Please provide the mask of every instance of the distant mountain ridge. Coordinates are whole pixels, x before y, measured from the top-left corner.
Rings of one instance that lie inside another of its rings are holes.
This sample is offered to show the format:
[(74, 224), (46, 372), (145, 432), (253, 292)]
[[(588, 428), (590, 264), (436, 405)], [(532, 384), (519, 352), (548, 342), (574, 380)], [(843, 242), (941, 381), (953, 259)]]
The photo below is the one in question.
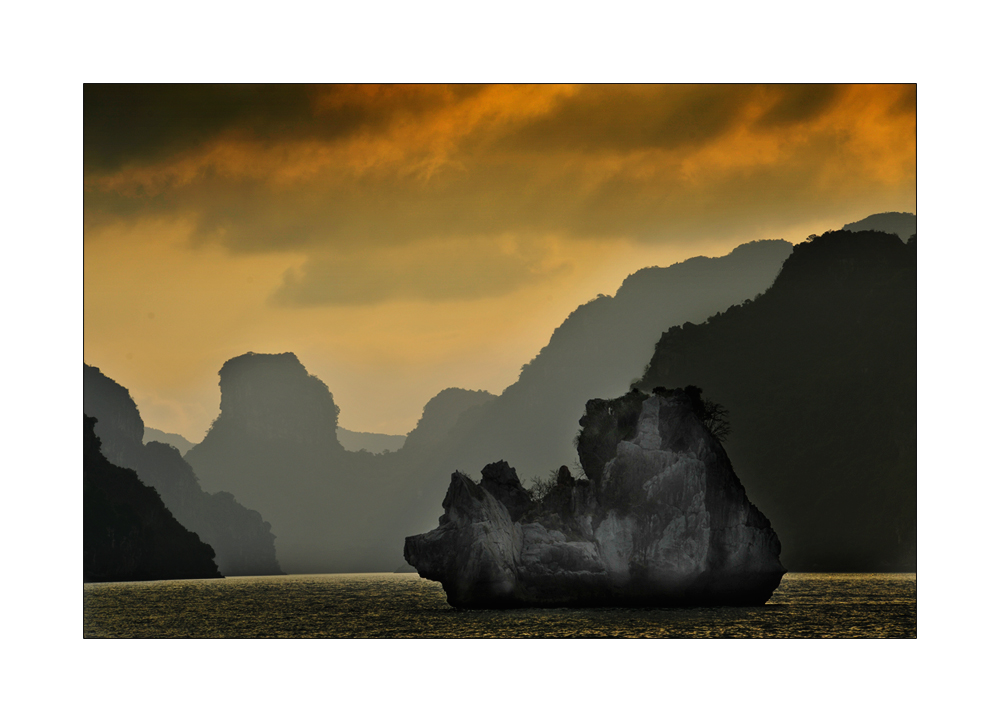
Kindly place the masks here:
[[(543, 474), (575, 456), (573, 441), (587, 398), (619, 395), (642, 373), (661, 331), (675, 323), (700, 319), (766, 290), (793, 246), (785, 241), (756, 241), (716, 259), (698, 257), (670, 267), (642, 269), (625, 280), (615, 297), (602, 296), (580, 307), (553, 333), (552, 339), (522, 371), (519, 380), (498, 397), (486, 392), (447, 388), (428, 402), (421, 420), (398, 452), (378, 456), (344, 450), (336, 424), (335, 402), (323, 382), (304, 383), (309, 374), (292, 354), (247, 354), (227, 362), (220, 372), (220, 414), (205, 439), (185, 455), (208, 490), (228, 490), (263, 512), (274, 525), (282, 567), (293, 573), (308, 572), (394, 570), (401, 565), (402, 538), (434, 527), (447, 480), (455, 469), (475, 470), (502, 457), (519, 466), (522, 478)], [(299, 428), (308, 414), (319, 414), (323, 430), (307, 439), (254, 432), (257, 418), (274, 428)], [(271, 370), (285, 378), (271, 378)]]
[(908, 241), (911, 236), (917, 233), (917, 222), (916, 215), (910, 213), (896, 212), (887, 212), (872, 215), (853, 223), (845, 224), (842, 230), (855, 231), (880, 231), (897, 235), (903, 242)]
[(144, 428), (144, 432), (142, 440), (145, 445), (151, 441), (168, 444), (176, 448), (182, 455), (195, 445), (180, 434), (164, 432), (148, 426)]
[(488, 392), (480, 390), (474, 391), (452, 387), (440, 392), (428, 401), (416, 426), (407, 436), (403, 448), (407, 452), (412, 452), (418, 449), (435, 449), (446, 441), (465, 413), (494, 401), (498, 397)]
[(368, 432), (358, 432), (349, 430), (338, 426), (337, 437), (346, 451), (368, 451), (374, 453), (391, 452), (398, 451), (403, 445), (406, 439), (406, 435), (396, 435)]
[(464, 462), (473, 469), (502, 456), (512, 457), (524, 477), (544, 475), (575, 455), (573, 440), (587, 399), (613, 397), (622, 394), (642, 373), (663, 330), (678, 323), (702, 321), (711, 314), (763, 292), (772, 282), (793, 246), (782, 240), (762, 240), (744, 244), (718, 258), (695, 257), (665, 268), (644, 268), (627, 277), (614, 296), (600, 296), (576, 309), (553, 333), (549, 343), (523, 368), (518, 380), (480, 413), (478, 419), (463, 419), (460, 445), (477, 453)]
[[(403, 445), (407, 437), (403, 435), (384, 434), (380, 433), (351, 431), (342, 427), (337, 427), (337, 437), (345, 449), (349, 451), (368, 451), (374, 453), (398, 451)], [(195, 444), (179, 434), (167, 432), (147, 426), (144, 430), (143, 442), (147, 444), (152, 441), (168, 444), (176, 448), (182, 455), (187, 453)]]

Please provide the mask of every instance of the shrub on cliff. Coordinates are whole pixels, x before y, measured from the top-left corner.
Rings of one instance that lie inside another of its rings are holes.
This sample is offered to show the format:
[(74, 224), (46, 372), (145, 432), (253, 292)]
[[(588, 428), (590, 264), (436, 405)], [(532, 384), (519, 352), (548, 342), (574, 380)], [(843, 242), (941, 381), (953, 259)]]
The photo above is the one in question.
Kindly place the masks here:
[(698, 386), (689, 385), (681, 389), (669, 390), (661, 386), (654, 388), (653, 393), (665, 397), (675, 393), (683, 392), (691, 399), (696, 414), (714, 438), (720, 442), (724, 442), (731, 432), (731, 427), (728, 420), (729, 412), (723, 405), (702, 397), (703, 390)]

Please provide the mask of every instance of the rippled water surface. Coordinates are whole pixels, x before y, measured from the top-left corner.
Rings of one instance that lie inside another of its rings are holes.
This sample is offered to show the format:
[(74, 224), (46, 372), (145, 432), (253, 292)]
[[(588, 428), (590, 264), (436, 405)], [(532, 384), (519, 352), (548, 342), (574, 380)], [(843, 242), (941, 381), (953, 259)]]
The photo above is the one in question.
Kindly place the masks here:
[(373, 573), (230, 578), (224, 579), (84, 584), (84, 637), (255, 637), (396, 637), (464, 638), (483, 637), (594, 637), (663, 638), (916, 637), (916, 574), (787, 574), (767, 605), (760, 607), (725, 607), (682, 609), (538, 609), (491, 611), (461, 611), (448, 606), (441, 585), (412, 574)]

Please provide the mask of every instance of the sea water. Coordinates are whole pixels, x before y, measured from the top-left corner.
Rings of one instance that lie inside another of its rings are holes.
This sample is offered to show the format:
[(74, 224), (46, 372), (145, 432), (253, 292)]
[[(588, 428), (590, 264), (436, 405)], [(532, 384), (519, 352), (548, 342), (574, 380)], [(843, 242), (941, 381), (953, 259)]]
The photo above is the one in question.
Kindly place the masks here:
[(247, 577), (219, 579), (84, 584), (83, 629), (84, 637), (153, 638), (189, 637), (204, 638), (794, 638), (916, 638), (916, 574), (787, 574), (767, 604), (759, 607), (460, 610), (449, 606), (441, 585), (421, 578), (416, 574), (373, 573)]

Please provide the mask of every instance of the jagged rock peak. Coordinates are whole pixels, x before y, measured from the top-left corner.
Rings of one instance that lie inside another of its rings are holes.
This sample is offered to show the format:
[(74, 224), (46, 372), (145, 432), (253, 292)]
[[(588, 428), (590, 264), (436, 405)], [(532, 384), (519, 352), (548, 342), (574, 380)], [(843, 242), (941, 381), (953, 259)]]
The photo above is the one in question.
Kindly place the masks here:
[(531, 505), (531, 499), (529, 493), (524, 489), (519, 480), (514, 469), (508, 465), (504, 460), (486, 466), (482, 471), (482, 487), (504, 505), (513, 521), (518, 521)]
[(779, 561), (780, 544), (767, 519), (748, 499), (717, 437), (703, 424), (698, 412), (700, 400), (679, 389), (648, 396), (636, 390), (619, 399), (590, 401), (581, 423), (580, 454), (584, 468), (601, 465), (597, 479), (575, 479), (564, 466), (543, 499), (531, 501), (511, 468), (503, 461), (485, 467), (481, 485), (459, 472), (453, 474), (438, 529), (405, 539), (404, 557), (426, 578), (442, 582), (450, 603), (460, 607), (764, 604), (786, 571)]
[(132, 468), (142, 445), (144, 426), (138, 408), (127, 389), (102, 373), (98, 367), (84, 364), (83, 374), (84, 390), (84, 413), (97, 419), (95, 433), (101, 439), (103, 454), (112, 464)]
[(339, 411), (326, 384), (317, 377), (309, 374), (294, 353), (264, 354), (250, 352), (228, 360), (219, 371), (221, 392), (220, 415), (215, 424), (223, 423), (232, 429), (239, 428), (253, 437), (272, 439), (288, 439), (307, 442), (319, 441), (340, 446), (336, 439)]

